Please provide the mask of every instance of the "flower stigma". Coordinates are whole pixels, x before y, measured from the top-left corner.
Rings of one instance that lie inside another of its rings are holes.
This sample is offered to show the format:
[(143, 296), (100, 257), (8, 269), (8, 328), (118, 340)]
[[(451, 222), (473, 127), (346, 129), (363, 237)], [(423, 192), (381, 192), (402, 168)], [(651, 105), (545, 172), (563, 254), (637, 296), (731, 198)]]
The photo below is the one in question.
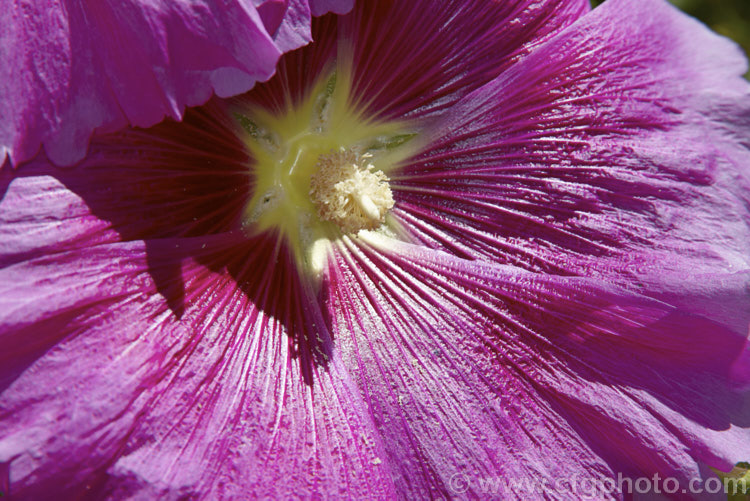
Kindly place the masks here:
[(233, 115), (239, 125), (238, 131), (252, 158), (253, 193), (242, 215), (242, 229), (249, 235), (270, 231), (276, 231), (292, 249), (301, 268), (312, 275), (318, 275), (324, 267), (330, 243), (347, 236), (354, 237), (362, 230), (396, 233), (395, 223), (387, 216), (395, 203), (389, 184), (389, 174), (415, 152), (413, 128), (401, 123), (370, 120), (350, 98), (348, 73), (339, 68), (319, 81), (306, 98), (294, 102), (288, 95), (282, 108), (272, 111), (258, 104), (242, 105)]

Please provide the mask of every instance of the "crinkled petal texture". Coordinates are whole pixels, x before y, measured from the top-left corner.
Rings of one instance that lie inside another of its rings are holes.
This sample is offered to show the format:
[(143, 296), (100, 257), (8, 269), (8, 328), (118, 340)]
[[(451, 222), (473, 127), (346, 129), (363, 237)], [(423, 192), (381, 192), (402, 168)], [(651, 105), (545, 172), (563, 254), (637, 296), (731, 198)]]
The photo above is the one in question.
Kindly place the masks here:
[(331, 289), (328, 305), (336, 345), (358, 382), (380, 428), (388, 460), (395, 466), (397, 489), (420, 498), (437, 495), (450, 496), (459, 487), (473, 494), (526, 499), (542, 494), (572, 499), (600, 490), (601, 497), (618, 493), (606, 482), (618, 476), (675, 478), (686, 491), (691, 479), (700, 478), (703, 464), (727, 471), (750, 452), (746, 396), (733, 388), (747, 381), (745, 339), (727, 326), (668, 303), (619, 290), (597, 280), (536, 274), (518, 268), (461, 259), (437, 251), (369, 236), (370, 245), (342, 244), (328, 271)]
[(113, 130), (129, 124), (144, 127), (154, 125), (166, 116), (180, 119), (186, 107), (205, 103), (214, 92), (223, 97), (239, 94), (271, 76), (280, 54), (310, 42), (311, 9), (317, 16), (331, 9), (341, 13), (351, 7), (352, 0), (233, 0), (226, 2), (211, 0), (112, 1), (108, 0), (12, 0), (0, 16), (4, 31), (0, 36), (0, 62), (9, 76), (0, 82), (0, 166), (8, 160), (16, 165), (32, 158), (43, 144), (51, 160), (58, 164), (72, 164), (84, 156), (93, 129)]
[[(493, 270), (482, 284), (480, 266), (429, 257), (428, 253), (393, 246), (400, 259), (387, 260), (349, 249), (345, 266), (339, 258), (335, 277), (369, 291), (360, 310), (394, 322), (354, 321), (338, 313), (339, 339), (351, 332), (350, 365), (395, 373), (405, 382), (401, 391), (423, 406), (436, 397), (419, 394), (440, 387), (463, 405), (454, 411), (446, 404), (446, 435), (428, 434), (419, 419), (392, 424), (403, 429), (384, 436), (410, 436), (427, 455), (460, 459), (431, 471), (432, 491), (460, 470), (476, 482), (493, 477), (492, 469), (508, 472), (505, 478), (594, 477), (618, 474), (674, 476), (682, 482), (699, 477), (703, 464), (727, 471), (734, 462), (750, 458), (747, 337), (750, 314), (750, 230), (748, 224), (750, 88), (740, 77), (747, 64), (735, 46), (661, 1), (612, 0), (533, 50), (530, 55), (492, 81), (462, 98), (434, 127), (431, 145), (394, 177), (395, 214), (417, 243), (461, 258), (513, 265), (514, 273)], [(415, 342), (410, 324), (394, 311), (414, 311), (427, 335)], [(424, 355), (414, 371), (404, 364), (393, 366), (396, 350)], [(374, 400), (383, 398), (382, 373), (362, 380)], [(461, 318), (474, 307), (488, 316), (473, 327)], [(463, 454), (443, 449), (462, 430), (472, 430), (454, 446), (468, 448)], [(501, 419), (509, 412), (516, 422), (493, 427), (477, 418)], [(418, 281), (394, 270), (423, 268)], [(514, 437), (528, 436), (529, 446), (505, 445)], [(424, 461), (416, 454), (405, 463), (418, 471)], [(339, 311), (357, 295), (351, 294), (331, 308)], [(532, 408), (547, 421), (535, 421), (525, 412)], [(464, 412), (472, 400), (480, 411)], [(473, 354), (461, 369), (461, 354)], [(457, 382), (456, 374), (467, 375), (467, 382)], [(508, 399), (519, 406), (508, 412)], [(371, 337), (374, 324), (382, 335)], [(425, 301), (435, 307), (418, 310)]]
[(464, 98), (435, 126), (432, 145), (393, 178), (399, 198), (397, 215), (421, 242), (469, 258), (487, 259), (549, 274), (599, 276), (632, 288), (642, 287), (644, 281), (679, 280), (688, 274), (732, 273), (747, 270), (750, 251), (747, 211), (750, 157), (746, 148), (750, 118), (750, 89), (739, 76), (746, 70), (745, 59), (734, 45), (660, 1), (629, 0), (609, 2), (537, 49), (513, 68)]
[[(337, 56), (353, 53), (354, 98), (371, 114), (420, 124), (424, 149), (393, 173), (394, 215), (407, 242), (368, 231), (333, 243), (320, 285), (304, 280), (282, 240), (273, 232), (249, 238), (235, 229), (253, 188), (249, 158), (222, 107), (213, 103), (187, 114), (184, 122), (96, 137), (86, 160), (75, 170), (59, 170), (41, 158), (16, 173), (0, 172), (0, 465), (8, 465), (13, 493), (21, 499), (70, 498), (313, 497), (569, 499), (623, 497), (606, 482), (618, 476), (673, 477), (680, 487), (750, 457), (748, 320), (750, 316), (748, 198), (750, 92), (740, 77), (746, 65), (733, 46), (659, 0), (611, 0), (582, 18), (586, 2), (476, 2), (447, 9), (424, 0), (363, 2), (349, 17), (319, 21), (314, 45), (285, 57), (276, 78), (248, 95), (277, 112)], [(281, 19), (269, 4), (264, 22)]]

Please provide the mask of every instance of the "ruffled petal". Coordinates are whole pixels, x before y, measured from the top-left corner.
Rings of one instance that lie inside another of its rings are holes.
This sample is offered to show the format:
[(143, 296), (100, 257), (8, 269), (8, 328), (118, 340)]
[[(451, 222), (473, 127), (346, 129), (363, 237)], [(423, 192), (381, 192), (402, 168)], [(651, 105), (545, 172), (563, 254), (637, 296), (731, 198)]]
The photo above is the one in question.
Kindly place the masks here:
[[(360, 387), (380, 429), (388, 459), (400, 468), (394, 473), (397, 489), (408, 497), (495, 496), (505, 499), (541, 499), (544, 489), (563, 498), (580, 496), (585, 488), (576, 481), (605, 488), (620, 474), (627, 477), (675, 477), (682, 487), (705, 474), (705, 464), (728, 471), (734, 463), (750, 456), (750, 418), (747, 414), (748, 395), (737, 390), (737, 366), (747, 367), (746, 339), (727, 326), (666, 303), (616, 289), (596, 280), (547, 276), (486, 262), (461, 260), (447, 254), (370, 235), (361, 236), (360, 241), (348, 241), (337, 249), (327, 271), (326, 301), (336, 343)], [(741, 299), (749, 300), (746, 287)]]
[[(383, 498), (395, 495), (373, 425), (334, 351), (314, 297), (295, 277), (291, 260), (271, 241), (217, 238), (161, 240), (147, 253), (143, 242), (105, 244), (23, 261), (0, 270), (0, 306), (3, 312), (0, 327), (0, 388), (0, 463), (9, 463), (13, 493), (19, 499), (78, 498), (85, 494), (100, 499), (203, 497), (290, 498), (302, 491), (334, 498), (364, 491)], [(152, 277), (161, 268), (170, 268), (177, 262), (187, 289), (185, 312), (178, 319)], [(270, 260), (278, 264), (270, 270), (263, 264)]]
[(610, 0), (547, 42), (535, 48), (529, 56), (446, 112), (442, 124), (433, 130), (431, 147), (394, 176), (392, 186), (397, 202), (397, 216), (419, 242), (465, 257), (488, 259), (546, 273), (603, 277), (635, 289), (653, 287), (661, 281), (681, 283), (685, 273), (696, 277), (750, 270), (750, 232), (748, 222), (750, 87), (741, 77), (747, 64), (737, 47), (660, 0)]
[[(310, 41), (310, 7), (307, 0), (281, 1), (269, 0), (218, 2), (213, 0), (185, 1), (68, 2), (16, 0), (3, 13), (2, 64), (11, 78), (4, 78), (0, 86), (0, 166), (8, 159), (15, 165), (33, 158), (42, 143), (50, 158), (57, 164), (71, 164), (83, 158), (92, 130), (113, 130), (129, 124), (144, 127), (151, 126), (166, 117), (180, 119), (186, 107), (205, 103), (213, 92), (221, 96), (236, 95), (271, 77), (280, 54)], [(317, 2), (312, 5), (317, 14), (333, 8), (338, 11), (346, 9), (346, 2)]]
[(265, 25), (273, 35), (274, 41), (278, 48), (285, 53), (307, 44), (312, 40), (311, 29), (311, 16), (320, 16), (329, 12), (340, 14), (348, 12), (353, 6), (353, 0), (326, 0), (322, 1), (308, 0), (256, 0), (262, 4), (258, 8)]

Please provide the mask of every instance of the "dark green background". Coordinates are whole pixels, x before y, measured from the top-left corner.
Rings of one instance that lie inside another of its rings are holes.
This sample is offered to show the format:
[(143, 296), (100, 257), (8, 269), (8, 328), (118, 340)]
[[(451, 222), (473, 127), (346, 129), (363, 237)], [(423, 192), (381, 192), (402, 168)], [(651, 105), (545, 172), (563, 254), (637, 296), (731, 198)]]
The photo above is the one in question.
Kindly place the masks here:
[[(717, 32), (733, 39), (744, 47), (746, 54), (750, 54), (750, 0), (671, 0), (669, 1), (690, 15), (701, 20)], [(600, 4), (603, 0), (591, 0), (594, 5)]]

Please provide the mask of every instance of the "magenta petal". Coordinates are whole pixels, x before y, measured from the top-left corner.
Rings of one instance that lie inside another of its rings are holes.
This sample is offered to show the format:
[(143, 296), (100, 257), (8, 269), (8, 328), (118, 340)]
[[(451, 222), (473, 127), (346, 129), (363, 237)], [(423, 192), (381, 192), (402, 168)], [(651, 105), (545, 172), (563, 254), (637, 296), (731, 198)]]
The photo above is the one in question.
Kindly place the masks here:
[(531, 54), (493, 81), (472, 93), (446, 113), (429, 149), (394, 178), (399, 219), (426, 245), (442, 248), (460, 256), (493, 260), (545, 273), (604, 277), (637, 290), (662, 281), (677, 280), (686, 273), (701, 275), (741, 272), (750, 269), (750, 237), (748, 203), (750, 184), (747, 113), (750, 108), (750, 85), (740, 77), (747, 63), (735, 45), (659, 0), (610, 0), (535, 49)]
[(310, 0), (310, 7), (313, 16), (319, 16), (329, 12), (332, 12), (338, 14), (343, 14), (351, 10), (354, 4), (354, 0)]
[(217, 122), (206, 122), (205, 109), (191, 111), (180, 124), (165, 123), (145, 131), (130, 130), (94, 139), (91, 154), (76, 169), (58, 169), (39, 158), (17, 171), (5, 171), (0, 178), (0, 458), (0, 464), (9, 464), (12, 492), (20, 499), (62, 499), (90, 496), (96, 499), (233, 498), (288, 498), (303, 492), (327, 497), (350, 497), (362, 491), (387, 499), (395, 495), (378, 435), (359, 393), (335, 351), (314, 294), (298, 280), (290, 258), (274, 237), (249, 239), (231, 231), (245, 197), (246, 157)]
[(5, 496), (10, 496), (10, 492), (9, 469), (9, 463), (5, 462), (0, 462), (0, 495)]
[[(468, 482), (468, 496), (486, 494), (484, 480), (494, 478), (551, 482), (573, 478), (606, 481), (619, 473), (628, 476), (674, 476), (685, 488), (690, 479), (701, 478), (704, 464), (725, 470), (750, 455), (750, 423), (746, 414), (747, 394), (735, 393), (730, 366), (741, 363), (747, 340), (725, 325), (663, 302), (618, 290), (595, 280), (551, 277), (484, 262), (471, 262), (411, 245), (377, 240), (372, 245), (342, 245), (328, 271), (327, 301), (335, 338), (378, 423), (388, 458), (397, 466), (396, 486), (410, 498), (452, 496), (456, 474)], [(493, 492), (502, 498), (510, 495), (509, 490)], [(748, 302), (747, 288), (741, 297)]]
[[(388, 467), (374, 428), (357, 391), (342, 367), (312, 296), (290, 273), (291, 261), (276, 257), (278, 265), (268, 273), (257, 273), (272, 256), (274, 241), (219, 238), (168, 240), (153, 243), (149, 258), (142, 242), (106, 244), (22, 262), (0, 269), (0, 387), (3, 391), (0, 406), (0, 463), (10, 463), (11, 486), (19, 499), (78, 498), (85, 493), (98, 499), (205, 497), (289, 498), (302, 491), (332, 498), (365, 491), (381, 497), (393, 497)], [(151, 278), (177, 259), (181, 270), (179, 277), (187, 286), (185, 313), (178, 320)]]
[(505, 1), (477, 0), (469, 2), (461, 0), (445, 0), (438, 4), (428, 0), (382, 0), (369, 2), (357, 2), (352, 13), (338, 20), (339, 39), (344, 54), (352, 53), (354, 69), (354, 95), (372, 115), (381, 118), (427, 118), (445, 110), (459, 98), (505, 71), (529, 53), (536, 45), (549, 38), (590, 10), (589, 0), (509, 0)]
[(0, 266), (48, 253), (54, 253), (74, 248), (82, 248), (99, 243), (114, 242), (119, 238), (107, 222), (93, 215), (82, 199), (64, 186), (59, 180), (47, 175), (41, 175), (15, 179), (8, 185), (4, 187), (0, 181)]
[[(70, 165), (83, 157), (93, 129), (111, 130), (130, 124), (144, 127), (154, 125), (166, 116), (179, 119), (187, 106), (202, 104), (214, 93), (226, 97), (247, 91), (256, 82), (270, 78), (280, 54), (310, 41), (310, 8), (306, 1), (258, 1), (255, 6), (246, 2), (188, 1), (62, 2), (22, 0), (11, 4), (2, 14), (3, 36), (2, 64), (10, 78), (4, 78), (0, 86), (0, 166), (8, 158), (16, 165), (34, 156), (42, 143), (53, 162)], [(335, 5), (315, 4), (316, 13), (330, 8), (343, 9), (347, 5), (334, 2)]]
[[(590, 16), (586, 1), (447, 2), (437, 10), (432, 2), (382, 1), (359, 5), (351, 17), (328, 17), (316, 24), (322, 46), (292, 54), (279, 73), (306, 83), (336, 52), (334, 36), (359, 40), (354, 47), (355, 98), (378, 117), (427, 118), (420, 136), (437, 142), (392, 178), (398, 204), (393, 214), (419, 246), (368, 233), (335, 241), (320, 289), (298, 277), (293, 258), (276, 234), (248, 237), (235, 229), (253, 183), (247, 171), (253, 160), (231, 132), (231, 118), (212, 116), (212, 105), (189, 111), (181, 122), (96, 137), (87, 158), (74, 170), (59, 170), (46, 163), (43, 155), (20, 170), (0, 172), (0, 486), (8, 473), (15, 496), (26, 499), (350, 498), (412, 498), (487, 497), (524, 497), (507, 482), (611, 481), (617, 475), (674, 477), (682, 485), (750, 457), (750, 352), (747, 341), (750, 300), (747, 152), (748, 87), (737, 76), (745, 63), (727, 43), (655, 0), (612, 0)], [(120, 47), (129, 30), (91, 31), (75, 41), (84, 61), (99, 61), (117, 121), (179, 116), (193, 94), (231, 93), (256, 79), (241, 64), (306, 42), (309, 15), (347, 6), (335, 1), (253, 0), (218, 21), (228, 44), (204, 50), (189, 42), (190, 54), (147, 51), (148, 39)], [(166, 41), (210, 37), (211, 11), (174, 28), (167, 14), (153, 16), (149, 26)], [(272, 107), (279, 94), (294, 100), (304, 85), (282, 85), (249, 98)], [(134, 63), (157, 68), (149, 57), (169, 55), (169, 64), (142, 77), (112, 78)], [(91, 12), (139, 16), (133, 0), (117, 7), (99, 2)], [(207, 6), (199, 1), (146, 8), (175, 13)], [(127, 98), (130, 87), (145, 97), (148, 114)], [(60, 159), (56, 136), (45, 143), (53, 159)], [(39, 120), (57, 117), (58, 108), (40, 108)], [(239, 41), (258, 53), (224, 51)], [(580, 499), (575, 491), (555, 494)]]

